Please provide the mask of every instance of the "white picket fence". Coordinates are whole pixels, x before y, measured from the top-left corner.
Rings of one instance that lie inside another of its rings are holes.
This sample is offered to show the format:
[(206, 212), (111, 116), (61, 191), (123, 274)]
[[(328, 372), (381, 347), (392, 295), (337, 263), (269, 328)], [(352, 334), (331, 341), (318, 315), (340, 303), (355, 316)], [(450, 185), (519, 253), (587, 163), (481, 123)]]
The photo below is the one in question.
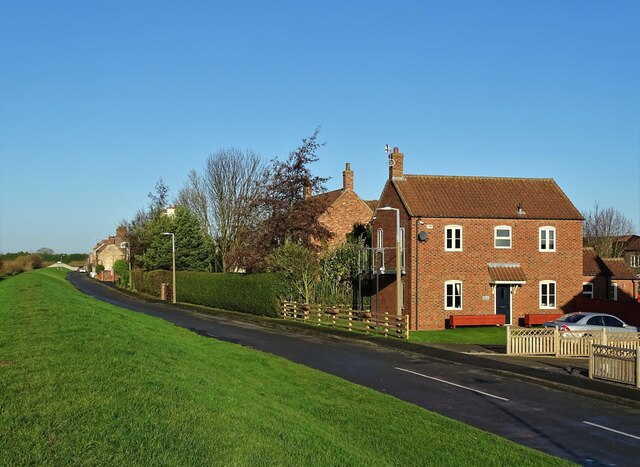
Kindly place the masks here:
[(560, 331), (556, 328), (539, 328), (535, 329), (523, 328), (513, 328), (507, 325), (507, 355), (526, 355), (530, 356), (543, 355), (578, 357), (589, 357), (592, 344), (628, 349), (640, 349), (640, 333), (620, 332), (608, 332), (604, 329), (600, 331)]

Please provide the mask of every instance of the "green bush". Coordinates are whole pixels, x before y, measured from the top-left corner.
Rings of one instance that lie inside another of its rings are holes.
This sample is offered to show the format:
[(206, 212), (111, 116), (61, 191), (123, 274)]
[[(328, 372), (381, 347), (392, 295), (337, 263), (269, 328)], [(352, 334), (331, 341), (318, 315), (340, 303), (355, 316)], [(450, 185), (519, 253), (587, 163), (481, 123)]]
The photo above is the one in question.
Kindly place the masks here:
[(140, 292), (160, 298), (160, 296), (162, 283), (172, 283), (172, 276), (170, 271), (158, 270), (145, 272), (141, 269), (135, 269), (132, 274), (133, 276), (133, 284), (135, 289)]
[(276, 275), (270, 273), (252, 274), (214, 273), (179, 271), (177, 275), (177, 299), (182, 302), (264, 316), (277, 316), (279, 308), (279, 282)]
[(129, 264), (125, 260), (119, 259), (114, 262), (113, 268), (116, 273), (119, 277), (119, 286), (125, 288), (129, 288)]

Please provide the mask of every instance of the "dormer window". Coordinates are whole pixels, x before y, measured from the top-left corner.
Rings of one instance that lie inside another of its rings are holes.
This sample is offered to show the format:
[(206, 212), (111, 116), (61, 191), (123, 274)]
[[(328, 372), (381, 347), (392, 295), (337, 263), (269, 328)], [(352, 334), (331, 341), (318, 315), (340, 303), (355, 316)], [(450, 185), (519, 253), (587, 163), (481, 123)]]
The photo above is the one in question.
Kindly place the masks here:
[(512, 230), (510, 226), (498, 226), (494, 228), (494, 247), (498, 249), (508, 249), (512, 248)]

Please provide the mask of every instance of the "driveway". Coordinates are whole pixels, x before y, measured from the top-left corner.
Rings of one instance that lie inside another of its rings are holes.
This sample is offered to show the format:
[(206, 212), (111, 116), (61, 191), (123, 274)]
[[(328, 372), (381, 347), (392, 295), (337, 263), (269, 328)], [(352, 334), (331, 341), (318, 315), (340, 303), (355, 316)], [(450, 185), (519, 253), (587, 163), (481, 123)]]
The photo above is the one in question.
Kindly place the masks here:
[[(226, 316), (213, 316), (163, 303), (148, 302), (121, 293), (78, 273), (69, 273), (69, 280), (79, 290), (96, 298), (130, 310), (161, 318), (204, 335), (270, 353), (368, 387), (496, 434), (513, 441), (585, 465), (637, 465), (640, 446), (640, 392), (603, 383), (496, 360), (454, 352), (441, 348), (413, 345), (397, 341), (308, 332), (280, 327), (265, 327), (245, 318), (234, 320)], [(600, 397), (599, 393), (609, 393), (609, 397)], [(616, 397), (616, 390), (621, 390), (621, 398)], [(598, 397), (586, 397), (586, 391)]]

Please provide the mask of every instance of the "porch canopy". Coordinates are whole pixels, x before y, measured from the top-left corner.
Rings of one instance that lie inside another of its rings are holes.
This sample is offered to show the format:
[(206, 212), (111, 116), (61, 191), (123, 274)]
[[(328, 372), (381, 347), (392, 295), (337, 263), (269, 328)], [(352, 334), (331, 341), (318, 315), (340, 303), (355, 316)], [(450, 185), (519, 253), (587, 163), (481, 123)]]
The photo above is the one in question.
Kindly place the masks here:
[(487, 263), (490, 280), (490, 284), (495, 285), (499, 285), (503, 284), (507, 285), (521, 285), (526, 284), (526, 277), (519, 263)]

